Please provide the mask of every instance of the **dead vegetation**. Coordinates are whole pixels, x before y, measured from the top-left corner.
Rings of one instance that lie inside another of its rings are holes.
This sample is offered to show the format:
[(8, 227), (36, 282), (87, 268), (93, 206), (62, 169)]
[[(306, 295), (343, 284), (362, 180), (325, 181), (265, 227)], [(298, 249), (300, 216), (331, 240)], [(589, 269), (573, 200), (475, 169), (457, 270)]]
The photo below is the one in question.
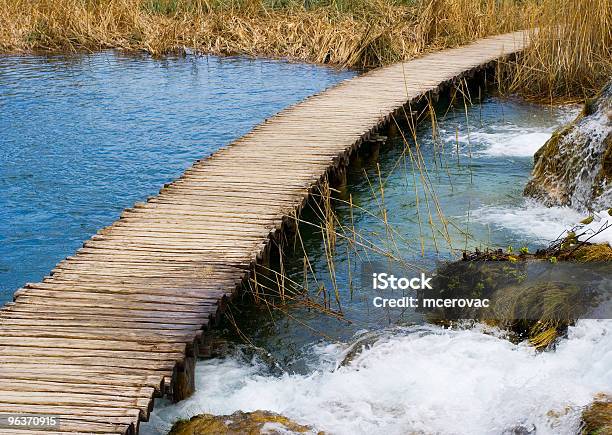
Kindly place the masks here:
[(553, 101), (581, 99), (596, 92), (611, 74), (612, 12), (607, 0), (580, 1), (562, 0), (203, 0), (0, 0), (0, 53), (93, 51), (110, 48), (131, 51), (145, 51), (155, 56), (182, 51), (186, 48), (207, 54), (260, 56), (328, 64), (351, 68), (371, 68), (413, 58), (425, 52), (461, 45), (485, 36), (517, 30), (532, 29), (533, 46), (515, 61), (509, 62), (500, 69), (500, 87), (506, 91), (539, 100)]
[(180, 51), (185, 47), (213, 54), (238, 54), (284, 58), (356, 68), (370, 68), (413, 57), (422, 52), (461, 44), (488, 35), (519, 29), (532, 11), (535, 1), (519, 2), (513, 0), (476, 2), (469, 0), (438, 0), (426, 1), (392, 0), (100, 0), (0, 0), (0, 50), (5, 52), (98, 50), (108, 48), (128, 50), (144, 50), (154, 55)]

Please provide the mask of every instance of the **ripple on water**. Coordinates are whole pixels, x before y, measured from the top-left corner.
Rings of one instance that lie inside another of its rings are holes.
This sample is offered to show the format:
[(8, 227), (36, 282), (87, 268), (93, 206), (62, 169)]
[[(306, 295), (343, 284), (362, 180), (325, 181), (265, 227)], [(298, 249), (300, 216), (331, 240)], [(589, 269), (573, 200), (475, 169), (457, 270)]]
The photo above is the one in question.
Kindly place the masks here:
[(0, 303), (10, 299), (13, 291), (28, 281), (38, 281), (60, 260), (73, 252), (99, 228), (115, 220), (122, 209), (157, 192), (162, 184), (178, 176), (194, 160), (205, 156), (249, 131), (253, 126), (287, 106), (353, 75), (349, 71), (279, 61), (207, 57), (170, 58), (159, 60), (110, 52), (88, 55), (38, 57), (34, 56), (3, 56), (0, 61), (0, 187), (3, 193), (0, 197)]

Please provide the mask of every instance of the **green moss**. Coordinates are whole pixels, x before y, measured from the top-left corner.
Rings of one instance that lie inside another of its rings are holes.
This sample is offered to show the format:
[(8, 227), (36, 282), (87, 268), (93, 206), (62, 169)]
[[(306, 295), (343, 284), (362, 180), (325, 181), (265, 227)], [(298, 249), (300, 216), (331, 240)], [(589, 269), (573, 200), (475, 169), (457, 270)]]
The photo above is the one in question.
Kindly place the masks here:
[(555, 131), (550, 138), (534, 155), (534, 168), (532, 172), (532, 178), (527, 184), (524, 190), (524, 195), (542, 199), (551, 204), (563, 203), (566, 199), (562, 194), (556, 193), (556, 188), (563, 176), (563, 166), (560, 160), (560, 145), (562, 140), (566, 136), (574, 129), (575, 121)]
[(580, 221), (580, 223), (585, 224), (589, 224), (593, 222), (594, 218), (593, 216), (588, 216), (588, 217)]
[[(224, 415), (218, 416), (210, 414), (204, 414), (196, 416), (187, 421), (180, 421), (174, 424), (169, 435), (202, 435), (207, 434), (228, 435), (232, 434), (257, 435), (264, 433), (262, 430), (266, 423), (274, 423), (283, 427), (283, 431), (294, 433), (304, 433), (312, 431), (312, 427), (297, 424), (286, 417), (272, 412), (259, 410), (252, 412), (243, 412), (239, 411), (229, 415)], [(265, 433), (276, 433), (267, 430)], [(319, 432), (320, 435), (324, 432)]]
[(573, 251), (568, 259), (575, 260), (581, 262), (608, 262), (612, 261), (612, 247), (606, 244), (586, 244), (579, 247)]
[(560, 246), (561, 250), (568, 250), (574, 247), (578, 242), (575, 232), (568, 232), (567, 236), (566, 237), (563, 241)]

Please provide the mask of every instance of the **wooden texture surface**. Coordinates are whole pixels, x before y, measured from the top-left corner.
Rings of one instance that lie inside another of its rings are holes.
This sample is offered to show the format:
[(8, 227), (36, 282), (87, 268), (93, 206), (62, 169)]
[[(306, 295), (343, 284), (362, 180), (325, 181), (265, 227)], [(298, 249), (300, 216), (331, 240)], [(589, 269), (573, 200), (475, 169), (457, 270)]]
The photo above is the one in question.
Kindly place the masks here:
[(161, 189), (160, 194), (123, 212), (121, 218), (92, 237), (75, 255), (61, 262), (41, 283), (29, 284), (16, 292), (14, 300), (0, 309), (0, 413), (28, 413), (61, 415), (60, 428), (23, 431), (0, 429), (0, 433), (137, 433), (139, 421), (147, 419), (155, 396), (169, 393), (181, 398), (181, 389), (189, 390), (195, 358), (203, 344), (202, 333), (225, 299), (234, 293), (282, 221), (298, 207), (329, 168), (340, 163), (406, 103), (481, 66), (522, 49), (526, 42), (521, 32), (484, 39), (467, 46), (426, 55), (418, 59), (378, 69), (352, 79), (280, 112), (225, 148), (194, 164), (180, 178)]

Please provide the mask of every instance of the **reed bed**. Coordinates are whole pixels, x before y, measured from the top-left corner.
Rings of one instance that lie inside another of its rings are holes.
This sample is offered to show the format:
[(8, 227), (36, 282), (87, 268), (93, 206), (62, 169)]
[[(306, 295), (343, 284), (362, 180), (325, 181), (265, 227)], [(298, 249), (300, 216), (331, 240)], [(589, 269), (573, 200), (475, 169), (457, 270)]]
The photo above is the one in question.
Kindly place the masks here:
[(157, 55), (180, 51), (185, 47), (205, 53), (227, 55), (237, 54), (283, 58), (355, 68), (370, 68), (413, 57), (423, 52), (459, 45), (481, 37), (521, 28), (534, 8), (535, 0), (518, 1), (508, 0), (200, 0), (0, 0), (0, 51), (11, 52), (95, 50), (111, 48), (144, 51)]
[[(432, 237), (438, 253), (444, 257), (454, 254), (459, 258), (460, 252), (452, 243), (449, 227), (456, 225), (443, 214), (431, 174), (428, 170), (416, 130), (418, 125), (436, 114), (431, 104), (422, 109), (409, 111), (414, 115), (404, 114), (409, 120), (406, 132), (393, 120), (391, 128), (397, 132), (397, 138), (403, 149), (384, 176), (378, 161), (378, 148), (383, 145), (378, 141), (365, 146), (373, 148), (364, 155), (353, 157), (359, 161), (369, 188), (370, 206), (363, 206), (355, 203), (351, 194), (341, 188), (344, 181), (332, 182), (326, 177), (312, 193), (306, 210), (290, 217), (295, 221), (294, 232), (277, 241), (278, 257), (272, 264), (257, 266), (250, 278), (246, 289), (255, 303), (272, 317), (288, 318), (329, 341), (334, 341), (318, 326), (312, 324), (304, 314), (313, 311), (346, 323), (366, 327), (354, 312), (347, 299), (352, 299), (354, 280), (360, 280), (360, 264), (370, 261), (386, 261), (408, 271), (420, 272), (425, 270), (405, 258), (425, 255), (425, 238)], [(385, 190), (390, 174), (400, 171), (408, 189), (414, 187), (415, 199), (423, 205), (414, 211), (424, 231), (418, 235), (404, 235), (389, 218), (389, 210), (385, 200)], [(377, 231), (373, 232), (355, 228), (355, 216), (371, 218), (376, 224)], [(309, 249), (302, 234), (306, 231), (319, 242)], [(294, 264), (293, 271), (284, 270), (285, 256)], [(299, 271), (294, 267), (299, 256), (303, 258), (303, 270)], [(462, 97), (468, 93), (459, 83), (456, 92)], [(243, 336), (237, 321), (229, 325), (238, 331), (238, 336)], [(445, 157), (441, 154), (436, 157), (442, 166)], [(432, 135), (437, 136), (434, 120)], [(370, 160), (366, 157), (370, 152), (374, 158)], [(424, 234), (431, 230), (431, 237)]]
[(413, 58), (425, 52), (461, 45), (485, 36), (522, 29), (532, 29), (533, 44), (524, 55), (500, 68), (500, 90), (533, 99), (552, 101), (578, 100), (594, 94), (612, 74), (612, 8), (607, 0), (249, 0), (0, 0), (0, 52), (9, 53), (48, 51), (54, 52), (91, 51), (113, 48), (130, 51), (145, 51), (155, 56), (192, 50), (208, 54), (261, 56), (335, 65), (341, 67), (366, 69)]
[(573, 1), (551, 0), (543, 0), (538, 14), (531, 16), (524, 28), (530, 29), (532, 43), (526, 51), (515, 61), (500, 65), (499, 81), (504, 92), (519, 94), (527, 98), (541, 101), (546, 100), (553, 102), (580, 101), (597, 93), (612, 76), (612, 7), (609, 0), (579, 0)]

